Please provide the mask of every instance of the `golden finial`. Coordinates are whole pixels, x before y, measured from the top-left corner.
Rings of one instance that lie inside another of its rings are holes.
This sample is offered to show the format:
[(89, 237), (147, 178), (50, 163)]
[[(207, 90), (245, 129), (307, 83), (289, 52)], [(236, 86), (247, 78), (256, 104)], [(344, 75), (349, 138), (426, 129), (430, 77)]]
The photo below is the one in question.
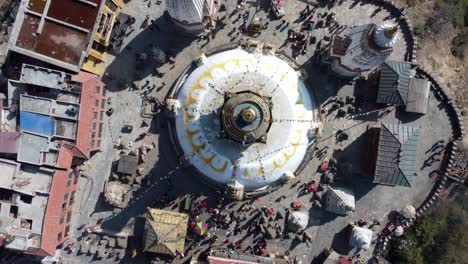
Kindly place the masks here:
[(386, 38), (391, 39), (396, 35), (398, 28), (397, 24), (396, 26), (393, 26), (385, 29), (384, 34)]

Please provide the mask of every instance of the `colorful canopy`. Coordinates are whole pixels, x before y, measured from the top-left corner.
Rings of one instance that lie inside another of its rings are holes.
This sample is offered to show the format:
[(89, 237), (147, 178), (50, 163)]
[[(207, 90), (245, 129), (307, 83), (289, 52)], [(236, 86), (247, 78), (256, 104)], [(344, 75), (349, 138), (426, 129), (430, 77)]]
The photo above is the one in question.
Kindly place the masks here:
[(208, 228), (208, 224), (203, 222), (198, 222), (195, 227), (195, 231), (198, 235), (203, 236), (207, 233)]
[(402, 236), (404, 232), (404, 228), (403, 227), (399, 225), (394, 231), (394, 235), (397, 237), (398, 237)]
[(405, 207), (401, 209), (400, 214), (404, 217), (408, 219), (412, 218), (416, 215), (416, 211), (415, 207), (410, 204), (409, 204), (405, 206)]

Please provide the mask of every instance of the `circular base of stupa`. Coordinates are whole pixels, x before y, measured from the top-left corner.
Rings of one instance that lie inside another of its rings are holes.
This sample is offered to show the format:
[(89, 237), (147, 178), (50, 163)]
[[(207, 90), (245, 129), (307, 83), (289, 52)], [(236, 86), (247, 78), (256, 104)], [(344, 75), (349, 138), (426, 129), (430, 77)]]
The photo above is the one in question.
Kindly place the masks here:
[(311, 142), (310, 133), (314, 119), (312, 100), (305, 83), (300, 77), (300, 73), (295, 70), (285, 61), (275, 56), (249, 52), (241, 48), (237, 48), (209, 55), (199, 66), (186, 71), (176, 85), (173, 98), (179, 102), (181, 109), (175, 117), (173, 135), (184, 155), (184, 160), (205, 178), (219, 186), (237, 185), (243, 187), (246, 192), (270, 189), (298, 172), (305, 161)]

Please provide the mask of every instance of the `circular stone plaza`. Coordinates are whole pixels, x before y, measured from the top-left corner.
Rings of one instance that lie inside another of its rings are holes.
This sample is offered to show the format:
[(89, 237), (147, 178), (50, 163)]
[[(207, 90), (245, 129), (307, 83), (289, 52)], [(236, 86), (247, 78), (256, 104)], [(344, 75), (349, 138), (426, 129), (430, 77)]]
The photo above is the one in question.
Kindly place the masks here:
[[(126, 11), (136, 18), (136, 26), (148, 15), (159, 27), (136, 29), (124, 42), (124, 50), (108, 65), (104, 80), (108, 87), (115, 113), (108, 118), (111, 137), (119, 136), (121, 141), (133, 141), (135, 147), (151, 143), (156, 146), (139, 166), (146, 178), (134, 191), (128, 207), (117, 213), (99, 211), (96, 217), (104, 218), (100, 227), (114, 232), (134, 233), (135, 216), (143, 215), (149, 207), (175, 211), (179, 208), (188, 215), (188, 231), (183, 254), (174, 254), (168, 258), (170, 263), (182, 263), (209, 255), (215, 258), (247, 259), (252, 262), (272, 263), (272, 255), (309, 263), (320, 258), (325, 249), (332, 249), (337, 255), (351, 257), (360, 254), (363, 263), (384, 252), (386, 242), (394, 233), (383, 232), (388, 223), (410, 226), (434, 199), (446, 177), (434, 177), (434, 170), (443, 175), (446, 171), (446, 161), (462, 137), (463, 124), (456, 118), (459, 114), (437, 80), (417, 63), (411, 23), (401, 9), (388, 1), (318, 1), (283, 0), (284, 16), (274, 20), (269, 1), (217, 1), (176, 1), (179, 2), (208, 3), (219, 5), (201, 10), (176, 10), (179, 5), (162, 3), (156, 8), (148, 8), (145, 1), (129, 1)], [(164, 111), (155, 115), (149, 127), (141, 127), (141, 101), (144, 96), (152, 96), (164, 102)], [(170, 62), (158, 67), (158, 74), (150, 74), (155, 68), (134, 58), (156, 45), (166, 52)], [(402, 223), (393, 215), (407, 205), (415, 206), (416, 214)], [(140, 85), (161, 87), (142, 96), (142, 91), (121, 88)], [(206, 223), (206, 237), (196, 235), (195, 224)], [(124, 135), (119, 131), (126, 124), (136, 129)], [(349, 231), (349, 225), (358, 223), (366, 230)], [(133, 140), (146, 130), (151, 132), (142, 140)], [(210, 27), (212, 31), (199, 33), (204, 27)], [(93, 221), (83, 216), (82, 223)], [(138, 257), (127, 263), (138, 263)], [(155, 258), (142, 254), (141, 258)]]

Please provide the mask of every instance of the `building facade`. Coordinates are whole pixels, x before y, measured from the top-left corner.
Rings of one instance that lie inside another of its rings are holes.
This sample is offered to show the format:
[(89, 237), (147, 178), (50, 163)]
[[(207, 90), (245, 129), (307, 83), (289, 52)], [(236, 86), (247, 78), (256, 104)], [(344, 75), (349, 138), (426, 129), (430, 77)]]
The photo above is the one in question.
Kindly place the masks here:
[(82, 69), (100, 76), (104, 73), (105, 67), (105, 63), (107, 59), (109, 50), (118, 51), (119, 42), (118, 37), (118, 33), (114, 31), (118, 25), (122, 25), (127, 18), (124, 14), (122, 18), (121, 13), (123, 4), (122, 0), (106, 0), (103, 5), (100, 16), (97, 21), (97, 27), (92, 42), (90, 51), (82, 66)]
[(8, 80), (8, 93), (2, 104), (2, 118), (0, 140), (5, 143), (0, 149), (0, 169), (5, 172), (0, 181), (0, 242), (5, 248), (43, 256), (54, 255), (56, 250), (69, 237), (73, 208), (79, 175), (78, 167), (95, 152), (100, 149), (104, 127), (103, 121), (106, 104), (105, 88), (96, 75), (84, 72), (74, 75), (59, 71), (26, 64), (22, 67), (20, 80)]

